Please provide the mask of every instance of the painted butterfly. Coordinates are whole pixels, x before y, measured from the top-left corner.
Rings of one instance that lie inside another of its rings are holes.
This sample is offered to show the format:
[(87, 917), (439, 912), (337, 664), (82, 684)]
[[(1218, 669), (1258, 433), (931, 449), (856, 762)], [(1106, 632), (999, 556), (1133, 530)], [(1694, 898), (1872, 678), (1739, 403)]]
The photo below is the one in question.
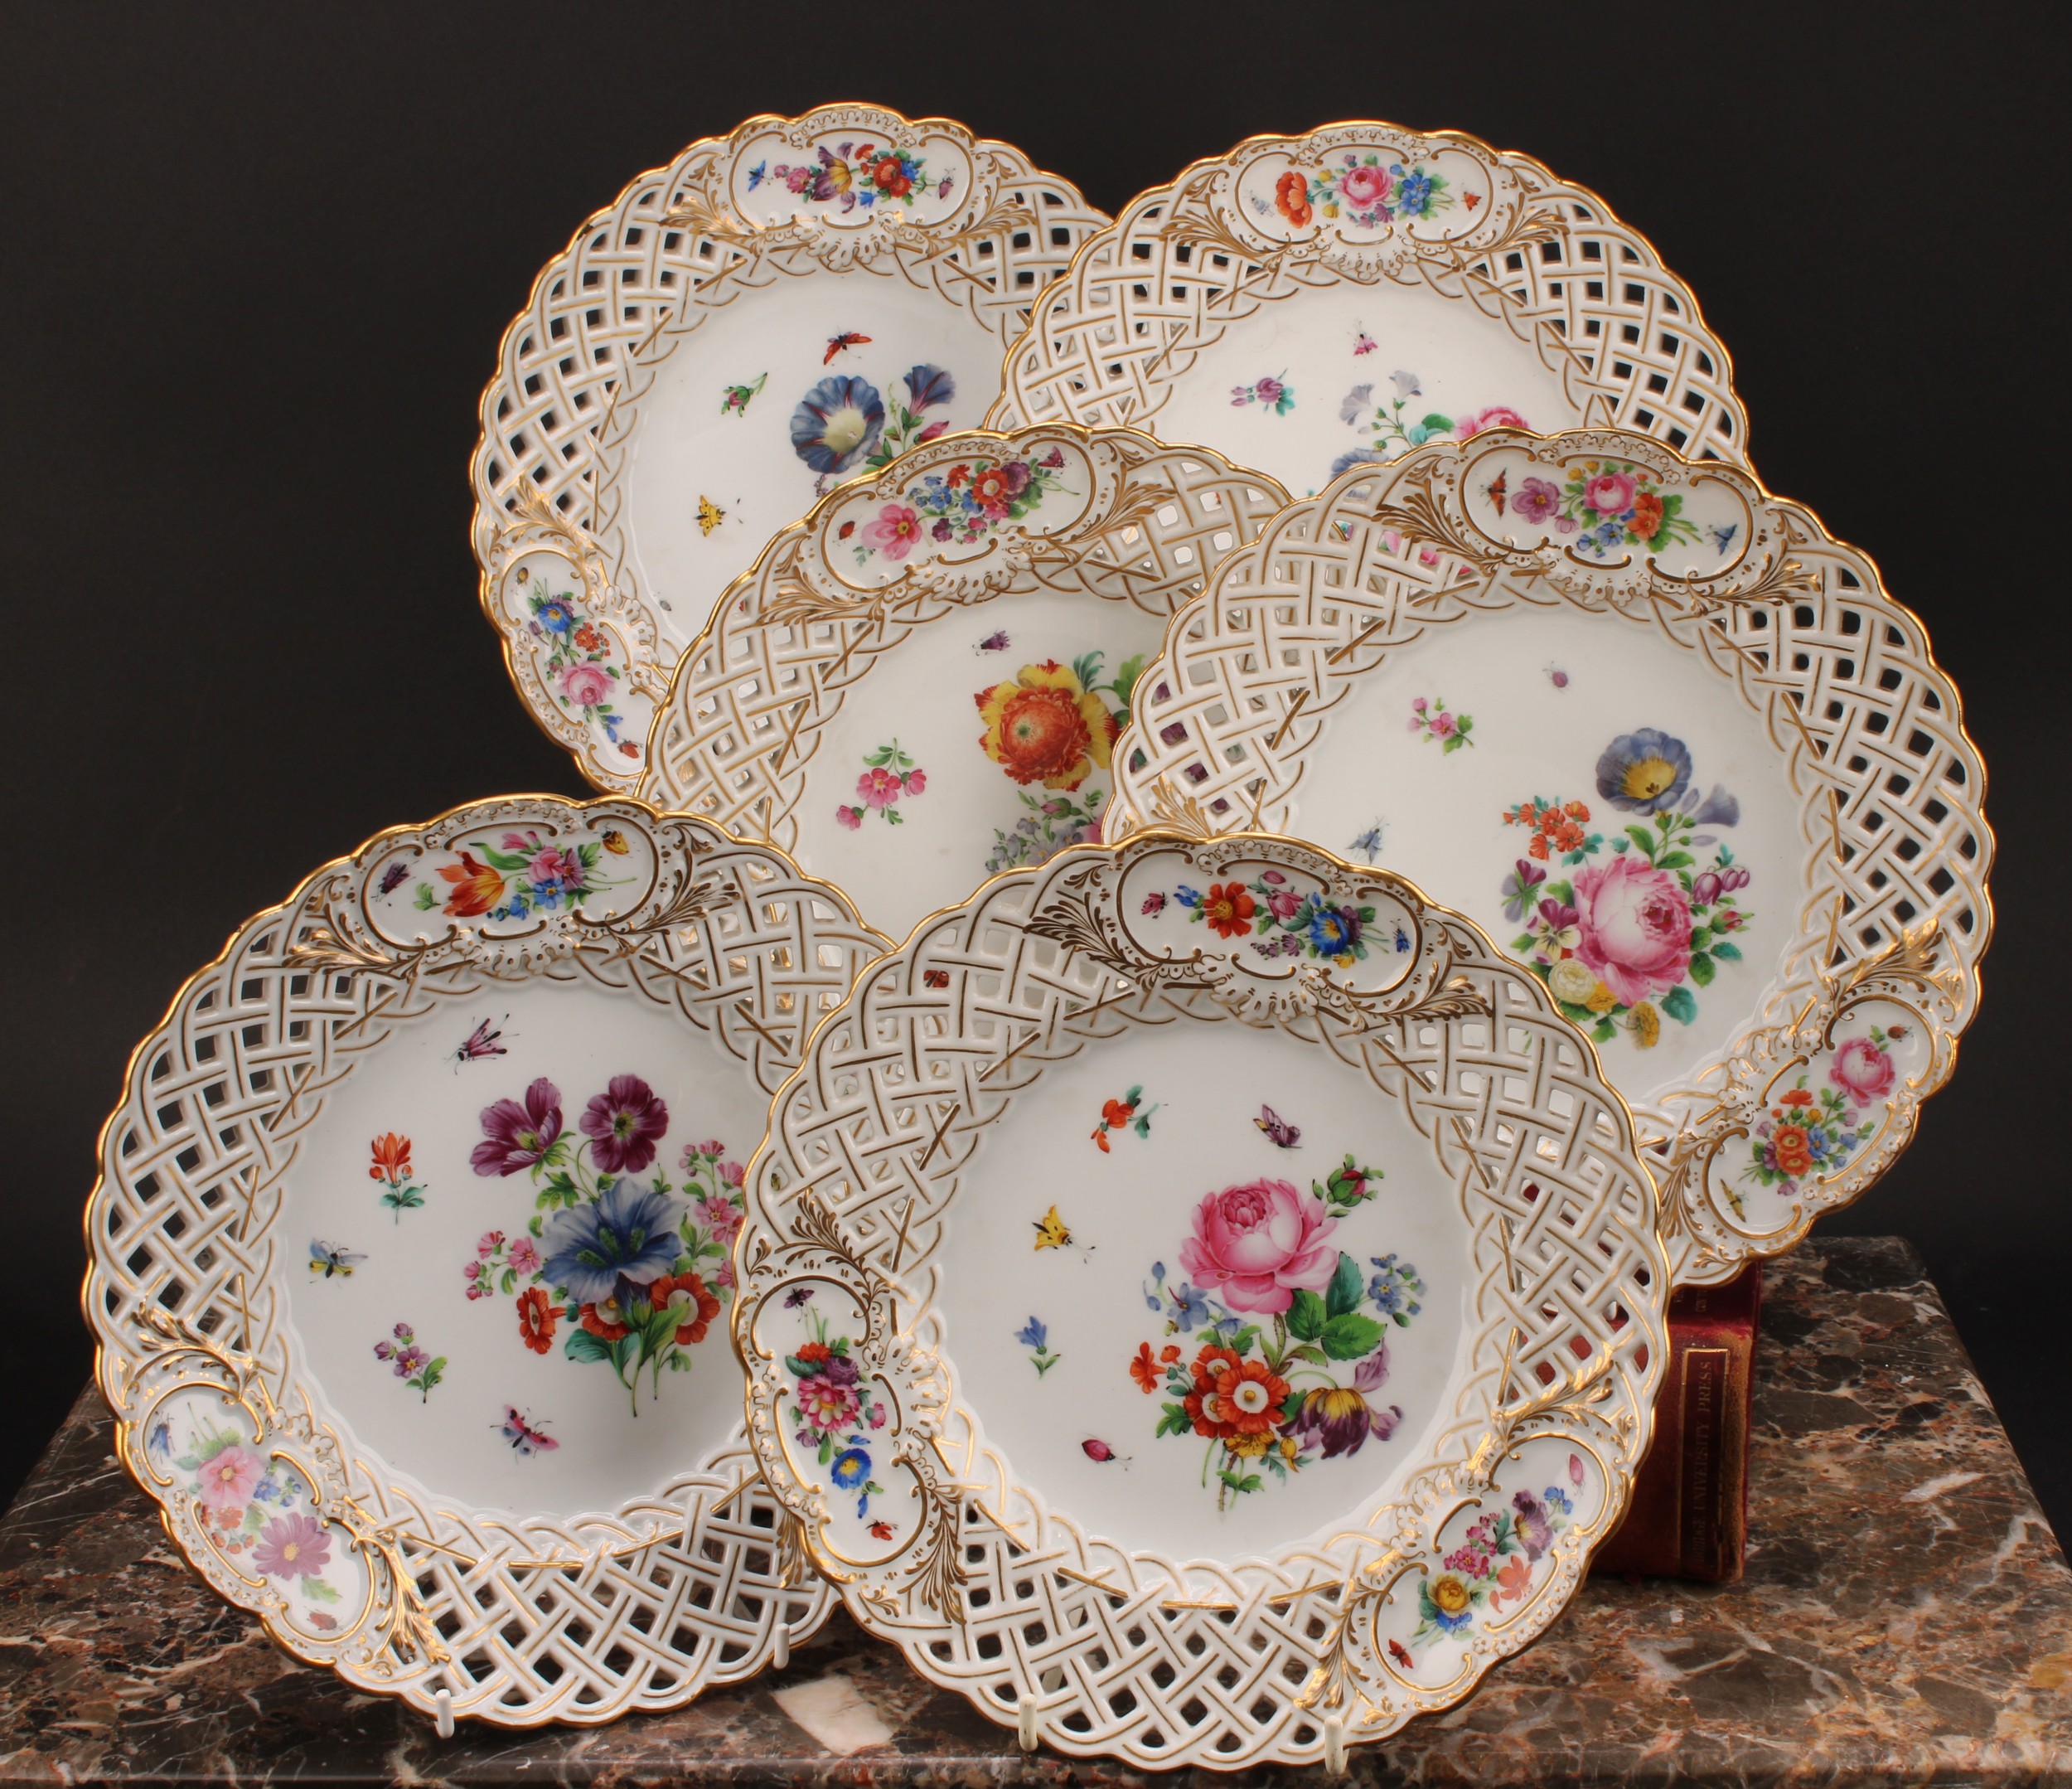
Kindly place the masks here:
[(366, 1253), (347, 1251), (332, 1243), (312, 1238), (309, 1244), (309, 1268), (312, 1273), (320, 1273), (327, 1279), (336, 1276), (351, 1277), (356, 1267), (367, 1259)]
[(1059, 1216), (1056, 1205), (1052, 1204), (1043, 1219), (1033, 1224), (1038, 1239), (1034, 1246), (1038, 1253), (1047, 1248), (1060, 1248), (1075, 1245), (1070, 1230)]
[(555, 1450), (560, 1445), (558, 1440), (545, 1433), (542, 1428), (535, 1426), (516, 1407), (506, 1404), (504, 1421), (498, 1426), (503, 1437), (519, 1456), (530, 1457), (541, 1449)]
[(1738, 531), (1738, 524), (1730, 524), (1724, 527), (1713, 526), (1709, 529), (1716, 550), (1723, 554), (1729, 550), (1730, 544)]
[(854, 345), (869, 343), (874, 339), (866, 335), (853, 332), (845, 332), (829, 338), (826, 351), (824, 356), (823, 365), (830, 364), (838, 353)]
[(1356, 356), (1363, 356), (1375, 351), (1377, 347), (1377, 342), (1356, 326), (1357, 339), (1353, 350)]
[(701, 495), (698, 503), (697, 520), (703, 536), (708, 536), (719, 526), (725, 519), (724, 511), (708, 497)]
[(1501, 470), (1486, 488), (1493, 509), (1499, 518), (1503, 516), (1505, 496), (1508, 487), (1508, 476)]
[(1299, 1147), (1300, 1128), (1282, 1121), (1270, 1105), (1262, 1104), (1260, 1116), (1252, 1121), (1279, 1148), (1290, 1149)]
[(453, 1059), (457, 1064), (508, 1054), (508, 1050), (496, 1041), (502, 1035), (501, 1030), (491, 1028), (491, 1021), (486, 1019), (479, 1022), (453, 1054)]

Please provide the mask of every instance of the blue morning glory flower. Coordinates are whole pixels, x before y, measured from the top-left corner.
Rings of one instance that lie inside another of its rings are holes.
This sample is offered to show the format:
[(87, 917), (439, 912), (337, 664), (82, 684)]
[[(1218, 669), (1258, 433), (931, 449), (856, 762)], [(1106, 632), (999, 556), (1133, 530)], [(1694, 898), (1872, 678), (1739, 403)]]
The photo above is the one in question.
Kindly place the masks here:
[(1692, 765), (1688, 749), (1682, 741), (1653, 727), (1617, 736), (1601, 754), (1595, 768), (1599, 794), (1619, 808), (1645, 815), (1674, 808), (1689, 785)]
[(864, 379), (851, 376), (835, 376), (821, 380), (806, 394), (790, 420), (790, 435), (796, 453), (813, 471), (825, 475), (839, 475), (857, 463), (875, 445), (884, 424), (884, 407), (879, 392)]
[(912, 367), (905, 376), (912, 409), (917, 412), (927, 408), (950, 402), (954, 398), (956, 387), (953, 377), (947, 371), (931, 364), (922, 363)]
[(871, 1463), (868, 1451), (862, 1446), (855, 1444), (856, 1438), (852, 1438), (852, 1444), (834, 1457), (831, 1467), (831, 1476), (835, 1485), (844, 1490), (853, 1490), (865, 1481), (869, 1475)]

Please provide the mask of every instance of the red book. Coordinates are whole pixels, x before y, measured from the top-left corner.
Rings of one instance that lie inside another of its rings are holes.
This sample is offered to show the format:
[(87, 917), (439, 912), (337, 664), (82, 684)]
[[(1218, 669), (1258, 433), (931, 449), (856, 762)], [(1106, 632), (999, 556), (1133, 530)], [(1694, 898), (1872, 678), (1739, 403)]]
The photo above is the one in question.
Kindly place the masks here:
[(1631, 1503), (1620, 1527), (1601, 1546), (1592, 1561), (1594, 1572), (1727, 1582), (1741, 1577), (1745, 1556), (1748, 1452), (1754, 1348), (1762, 1287), (1760, 1262), (1724, 1285), (1683, 1288), (1673, 1295), (1668, 1310), (1669, 1358), (1658, 1396), (1653, 1447), (1636, 1476)]

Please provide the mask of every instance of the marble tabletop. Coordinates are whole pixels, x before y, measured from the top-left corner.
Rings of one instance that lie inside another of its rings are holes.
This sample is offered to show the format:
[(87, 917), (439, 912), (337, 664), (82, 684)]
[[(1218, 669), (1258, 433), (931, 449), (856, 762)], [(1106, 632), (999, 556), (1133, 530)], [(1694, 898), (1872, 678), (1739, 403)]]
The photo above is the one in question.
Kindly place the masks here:
[[(2072, 1782), (2072, 1575), (1917, 1254), (1895, 1238), (1817, 1240), (1769, 1270), (1756, 1366), (1748, 1573), (1731, 1586), (1594, 1578), (1542, 1641), (1493, 1671), (1469, 1703), (1349, 1754), (1354, 1782), (1460, 1785)], [(107, 1413), (90, 1387), (0, 1525), (0, 1782), (628, 1784), (1102, 1784), (1140, 1779), (1119, 1765), (1017, 1753), (1010, 1733), (921, 1680), (839, 1615), (787, 1668), (670, 1715), (632, 1718), (608, 1728), (511, 1733), (465, 1727), (448, 1742), (411, 1712), (291, 1661), (189, 1573), (110, 1452)]]

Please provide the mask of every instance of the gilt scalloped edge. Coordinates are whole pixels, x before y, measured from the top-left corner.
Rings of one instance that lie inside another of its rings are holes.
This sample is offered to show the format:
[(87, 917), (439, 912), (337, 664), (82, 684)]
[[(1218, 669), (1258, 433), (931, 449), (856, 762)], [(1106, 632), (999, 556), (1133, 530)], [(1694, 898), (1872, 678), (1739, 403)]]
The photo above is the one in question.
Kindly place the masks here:
[[(1256, 136), (1133, 198), (1110, 225), (1087, 237), (1025, 335), (1007, 351), (1001, 399), (985, 422), (995, 429), (1063, 419), (1156, 429), (1167, 387), (1230, 321), (1304, 287), (1347, 281), (1418, 284), (1476, 308), (1537, 348), (1587, 422), (1637, 429), (1702, 457), (1747, 463), (1745, 413), (1731, 388), (1731, 359), (1704, 324), (1695, 295), (1663, 265), (1656, 248), (1589, 188), (1560, 178), (1537, 159), (1454, 131), (1423, 134), (1379, 121), (1344, 121), (1300, 137)], [(1233, 196), (1247, 169), (1268, 157), (1320, 163), (1330, 150), (1392, 151), (1413, 164), (1455, 157), (1473, 171), (1480, 201), (1435, 222), (1392, 217), (1366, 230), (1313, 216), (1303, 225), (1248, 218)]]
[[(130, 1061), (125, 1094), (99, 1138), (100, 1176), (85, 1212), (90, 1262), (81, 1303), (97, 1342), (97, 1379), (115, 1415), (118, 1457), (161, 1508), (168, 1534), (199, 1573), (295, 1656), (429, 1712), (448, 1690), (455, 1715), (507, 1726), (603, 1722), (632, 1711), (671, 1707), (767, 1664), (785, 1622), (802, 1639), (832, 1606), (822, 1587), (796, 1582), (778, 1544), (782, 1523), (737, 1428), (646, 1494), (612, 1511), (537, 1520), (461, 1508), (356, 1449), (307, 1394), (274, 1276), (298, 1263), (273, 1234), (301, 1137), (332, 1087), (400, 1020), (489, 982), (583, 977), (671, 1010), (773, 1087), (792, 1069), (805, 1033), (886, 942), (856, 920), (838, 890), (801, 875), (782, 855), (622, 798), (581, 804), (525, 796), (479, 802), (380, 834), (240, 927), (216, 961), (190, 979)], [(375, 898), (376, 875), (496, 822), (603, 838), (637, 889), (519, 923), (428, 914), (404, 926)], [(211, 1543), (208, 1506), (179, 1481), (161, 1425), (194, 1399), (220, 1413), (283, 1486), (283, 1513), (303, 1512), (335, 1541), (342, 1583), (313, 1612)]]
[[(1474, 928), (1386, 872), (1362, 870), (1295, 841), (1251, 834), (1219, 840), (1175, 830), (1141, 834), (1118, 850), (1077, 846), (1038, 869), (1001, 875), (870, 967), (773, 1103), (773, 1130), (750, 1169), (734, 1326), (749, 1371), (749, 1433), (769, 1484), (858, 1621), (899, 1646), (919, 1673), (1010, 1725), (1028, 1709), (1043, 1741), (1061, 1751), (1163, 1767), (1318, 1762), (1336, 1741), (1379, 1738), (1468, 1694), (1484, 1670), (1542, 1631), (1581, 1578), (1591, 1546), (1615, 1526), (1649, 1435), (1663, 1353), (1666, 1266), (1629, 1115), (1542, 988)], [(1016, 1479), (953, 1393), (933, 1307), (945, 1221), (987, 1127), (1052, 1063), (1128, 1025), (1179, 1017), (1276, 1027), (1360, 1066), (1431, 1146), (1473, 1234), (1469, 1360), (1455, 1382), (1455, 1408), (1398, 1499), (1327, 1540), (1229, 1562), (1179, 1561), (1105, 1543)], [(1261, 857), (1342, 893), (1396, 901), (1417, 933), (1401, 975), (1380, 990), (1353, 987), (1316, 965), (1266, 969), (1231, 950), (1151, 951), (1132, 937), (1119, 892), (1132, 864), (1178, 851), (1208, 875)], [(1604, 1492), (1597, 1509), (1551, 1547), (1520, 1607), (1410, 1669), (1387, 1651), (1377, 1619), (1405, 1576), (1436, 1568), (1439, 1530), (1482, 1497), (1505, 1498), (1533, 1441), (1551, 1437), (1595, 1461)], [(807, 1278), (845, 1290), (860, 1311), (859, 1366), (885, 1396), (886, 1546), (863, 1559), (835, 1544), (830, 1491), (801, 1479), (783, 1439), (784, 1365), (758, 1341), (758, 1319)]]
[[(1305, 763), (1356, 681), (1426, 633), (1476, 613), (1552, 605), (1618, 615), (1706, 658), (1763, 720), (1798, 794), (1806, 855), (1791, 941), (1770, 990), (1742, 1030), (1672, 1093), (1637, 1110), (1663, 1189), (1666, 1234), (1679, 1284), (1730, 1278), (1746, 1262), (1793, 1246), (1819, 1214), (1861, 1196), (1911, 1140), (1923, 1102), (1947, 1079), (1980, 995), (1979, 962), (1991, 936), (1992, 835), (1982, 816), (1985, 768), (1920, 618), (1888, 595), (1869, 555), (1832, 537), (1810, 510), (1770, 495), (1751, 474), (1716, 462), (1692, 463), (1644, 435), (1589, 430), (1545, 437), (1499, 429), (1464, 444), (1430, 444), (1384, 468), (1358, 469), (1277, 516), (1259, 541), (1220, 566), (1206, 594), (1172, 619), (1133, 727), (1118, 747), (1113, 837), (1187, 807), (1202, 826), (1295, 827), (1290, 816)], [(1760, 1120), (1774, 1084), (1824, 1048), (1843, 1017), (1875, 1001), (1911, 1014), (1926, 1032), (1924, 1058), (1886, 1100), (1878, 1130), (1837, 1175), (1800, 1185), (1784, 1222), (1750, 1222), (1725, 1175), (1723, 1151)], [(1523, 453), (1546, 470), (1594, 454), (1649, 468), (1666, 491), (1730, 492), (1745, 520), (1716, 570), (1673, 575), (1648, 551), (1595, 563), (1550, 528), (1508, 515), (1502, 540), (1472, 515), (1478, 463)]]
[[(1088, 430), (1068, 424), (1003, 434), (975, 430), (943, 436), (903, 455), (872, 479), (840, 487), (780, 535), (723, 595), (704, 630), (685, 654), (655, 721), (639, 794), (659, 807), (696, 814), (732, 832), (795, 847), (797, 807), (821, 733), (879, 659), (924, 627), (1005, 596), (1048, 589), (1131, 604), (1153, 616), (1167, 616), (1199, 592), (1220, 556), (1254, 539), (1287, 497), (1278, 482), (1203, 448), (1168, 446), (1133, 430)], [(941, 555), (926, 538), (884, 583), (856, 579), (835, 561), (844, 517), (898, 495), (917, 477), (973, 456), (1035, 458), (1054, 448), (1088, 483), (1075, 509), (1049, 500), (1024, 522), (1004, 523), (979, 554)]]
[[(1022, 331), (1029, 300), (1058, 277), (1080, 239), (1107, 221), (1068, 182), (1034, 167), (1020, 151), (942, 118), (910, 120), (888, 109), (854, 104), (823, 106), (794, 119), (761, 114), (722, 138), (705, 138), (630, 182), (612, 203), (592, 215), (535, 279), (527, 305), (506, 329), (479, 409), (482, 432), (470, 464), (476, 502), (472, 531), (484, 613), (499, 635), (507, 671), (534, 718), (600, 789), (630, 792), (640, 775), (637, 746), (673, 667), (656, 657), (656, 616), (630, 579), (612, 483), (638, 400), (675, 346), (710, 308), (784, 275), (852, 269), (879, 271), (939, 292), (1007, 342)], [(865, 130), (897, 148), (933, 138), (961, 153), (967, 177), (944, 214), (916, 224), (877, 206), (862, 215), (815, 214), (810, 199), (787, 215), (753, 216), (733, 179), (742, 149), (775, 136), (804, 153), (818, 134)], [(578, 548), (569, 553), (595, 607), (584, 616), (625, 655), (620, 695), (627, 724), (611, 733), (568, 713), (547, 686), (522, 614), (499, 599), (505, 576), (525, 555), (527, 527), (541, 509), (554, 513)]]

